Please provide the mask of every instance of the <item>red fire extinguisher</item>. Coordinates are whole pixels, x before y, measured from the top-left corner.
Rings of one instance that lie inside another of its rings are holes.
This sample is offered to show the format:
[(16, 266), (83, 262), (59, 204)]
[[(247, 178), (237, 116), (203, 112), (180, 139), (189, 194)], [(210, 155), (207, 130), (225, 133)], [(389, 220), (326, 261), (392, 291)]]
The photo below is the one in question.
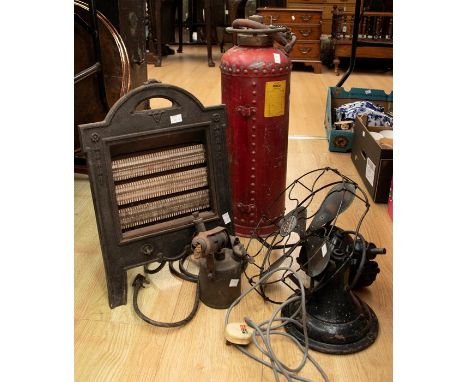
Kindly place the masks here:
[[(230, 171), (235, 233), (241, 236), (250, 236), (254, 229), (258, 235), (268, 235), (275, 227), (268, 221), (284, 213), (284, 194), (279, 201), (278, 196), (286, 186), (290, 82), (291, 62), (287, 54), (295, 43), (295, 36), (285, 27), (268, 26), (253, 20), (236, 19), (226, 32), (237, 33), (237, 44), (226, 52), (222, 57), (220, 67), (221, 71), (222, 101), (226, 106), (228, 120), (227, 141), (229, 153)], [(258, 18), (262, 16), (252, 16)]]

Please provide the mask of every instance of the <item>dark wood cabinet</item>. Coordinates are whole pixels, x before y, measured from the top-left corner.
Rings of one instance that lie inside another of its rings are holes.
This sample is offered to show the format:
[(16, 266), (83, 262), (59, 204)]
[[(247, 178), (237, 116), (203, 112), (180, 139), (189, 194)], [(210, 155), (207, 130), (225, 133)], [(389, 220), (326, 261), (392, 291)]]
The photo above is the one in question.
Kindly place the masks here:
[(287, 8), (296, 8), (315, 9), (322, 10), (322, 34), (331, 35), (332, 30), (333, 7), (336, 6), (343, 8), (348, 11), (354, 11), (355, 0), (287, 0)]
[(313, 67), (315, 73), (321, 73), (320, 48), (320, 37), (322, 33), (322, 11), (315, 9), (270, 8), (258, 8), (257, 13), (263, 16), (265, 24), (284, 25), (290, 28), (292, 32), (296, 34), (297, 40), (292, 50), (289, 55), (293, 62), (302, 62)]

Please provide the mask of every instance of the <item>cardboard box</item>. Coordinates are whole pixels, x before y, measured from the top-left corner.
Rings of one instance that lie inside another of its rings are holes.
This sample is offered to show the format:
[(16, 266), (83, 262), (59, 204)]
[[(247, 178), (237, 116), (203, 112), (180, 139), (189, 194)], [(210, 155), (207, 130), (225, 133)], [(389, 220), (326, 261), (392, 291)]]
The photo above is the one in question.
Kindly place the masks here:
[(329, 143), (329, 151), (336, 152), (349, 152), (352, 148), (354, 137), (354, 130), (349, 131), (343, 130), (337, 130), (332, 127), (336, 120), (335, 109), (341, 105), (358, 101), (367, 100), (371, 101), (380, 106), (384, 106), (385, 110), (390, 110), (393, 106), (393, 92), (387, 94), (382, 90), (373, 89), (353, 88), (348, 91), (341, 87), (329, 87), (327, 93), (327, 99), (324, 125)]
[(392, 129), (388, 127), (367, 127), (367, 116), (363, 115), (358, 115), (355, 121), (354, 132), (354, 140), (352, 150), (352, 160), (373, 200), (377, 203), (388, 203), (390, 188), (393, 172), (393, 147), (389, 146), (382, 146), (371, 136), (370, 131), (377, 132)]

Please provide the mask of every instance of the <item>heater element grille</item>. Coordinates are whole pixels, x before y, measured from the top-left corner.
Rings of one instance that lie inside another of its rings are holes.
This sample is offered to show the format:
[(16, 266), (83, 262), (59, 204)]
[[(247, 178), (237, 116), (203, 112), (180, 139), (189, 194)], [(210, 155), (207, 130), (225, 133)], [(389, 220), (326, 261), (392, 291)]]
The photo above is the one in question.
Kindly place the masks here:
[(205, 149), (201, 143), (196, 145), (186, 146), (154, 153), (139, 155), (123, 159), (113, 161), (112, 165), (113, 179), (117, 181), (171, 170), (206, 162)]
[(170, 194), (208, 186), (207, 175), (207, 171), (206, 167), (199, 168), (146, 179), (135, 182), (116, 184), (116, 194), (118, 206), (126, 204)]
[(172, 197), (163, 199), (148, 203), (141, 204), (119, 210), (121, 225), (124, 230), (131, 227), (135, 227), (161, 221), (166, 219), (189, 214), (192, 212), (204, 210), (210, 206), (209, 199), (209, 190), (202, 190)]
[(185, 146), (168, 149), (148, 154), (136, 155), (112, 161), (112, 173), (115, 184), (115, 191), (122, 232), (164, 221), (170, 218), (185, 216), (195, 211), (201, 211), (210, 208), (210, 196), (208, 186), (208, 174), (205, 148), (203, 144), (193, 144)]

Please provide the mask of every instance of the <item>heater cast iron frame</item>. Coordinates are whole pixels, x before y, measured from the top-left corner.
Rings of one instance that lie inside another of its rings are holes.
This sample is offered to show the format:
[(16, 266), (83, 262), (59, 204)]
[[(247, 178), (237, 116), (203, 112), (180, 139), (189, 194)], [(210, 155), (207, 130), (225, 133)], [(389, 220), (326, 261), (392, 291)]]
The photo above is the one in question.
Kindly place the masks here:
[[(227, 227), (229, 233), (233, 234), (232, 223), (227, 224), (223, 216), (232, 216), (231, 205), (231, 191), (228, 171), (227, 150), (225, 141), (226, 113), (224, 105), (205, 107), (193, 95), (181, 88), (152, 80), (123, 96), (109, 111), (104, 121), (79, 126), (82, 150), (86, 153), (89, 176), (107, 282), (109, 304), (111, 308), (127, 304), (127, 270), (141, 265), (179, 258), (189, 250), (192, 237), (196, 231), (191, 215), (164, 222), (127, 236), (123, 234), (120, 225), (111, 164), (113, 154), (129, 154), (162, 149), (192, 142), (203, 143), (205, 147), (208, 172), (208, 184), (210, 192), (210, 210), (199, 213), (208, 229), (221, 225)], [(170, 101), (172, 106), (159, 109), (139, 110), (138, 106), (154, 98), (162, 98)]]

